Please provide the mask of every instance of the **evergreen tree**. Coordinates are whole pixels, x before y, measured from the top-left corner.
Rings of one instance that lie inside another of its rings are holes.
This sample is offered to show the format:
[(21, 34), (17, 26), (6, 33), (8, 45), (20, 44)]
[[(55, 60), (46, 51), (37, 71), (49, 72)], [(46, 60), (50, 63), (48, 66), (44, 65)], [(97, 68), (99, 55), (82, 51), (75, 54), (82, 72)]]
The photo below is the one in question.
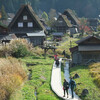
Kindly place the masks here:
[(42, 17), (44, 19), (46, 20), (44, 21), (48, 21), (48, 16), (46, 12), (43, 12)]
[(7, 20), (7, 16), (4, 6), (2, 4), (1, 11), (1, 16), (2, 14), (1, 20)]

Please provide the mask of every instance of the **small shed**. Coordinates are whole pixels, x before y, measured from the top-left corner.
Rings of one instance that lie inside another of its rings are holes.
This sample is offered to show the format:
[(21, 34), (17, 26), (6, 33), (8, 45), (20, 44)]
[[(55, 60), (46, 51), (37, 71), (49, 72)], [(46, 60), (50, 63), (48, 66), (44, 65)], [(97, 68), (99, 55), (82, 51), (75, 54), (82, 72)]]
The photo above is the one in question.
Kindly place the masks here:
[(88, 36), (78, 41), (75, 42), (79, 45), (78, 46), (71, 48), (70, 47), (70, 51), (72, 54), (72, 63), (75, 64), (89, 64), (91, 62), (100, 62), (100, 39), (94, 36)]
[(39, 45), (43, 45), (43, 41), (45, 40), (45, 35), (44, 31), (40, 31), (32, 33), (27, 33), (26, 40), (27, 38), (29, 42), (33, 43), (34, 46)]
[(15, 34), (8, 34), (10, 35), (3, 36), (3, 38), (1, 40), (2, 44), (5, 44), (5, 46), (7, 42), (8, 44), (11, 40), (16, 39), (17, 39), (17, 38)]
[(63, 36), (65, 35), (61, 32), (55, 32), (51, 34), (53, 35), (53, 40), (61, 41)]

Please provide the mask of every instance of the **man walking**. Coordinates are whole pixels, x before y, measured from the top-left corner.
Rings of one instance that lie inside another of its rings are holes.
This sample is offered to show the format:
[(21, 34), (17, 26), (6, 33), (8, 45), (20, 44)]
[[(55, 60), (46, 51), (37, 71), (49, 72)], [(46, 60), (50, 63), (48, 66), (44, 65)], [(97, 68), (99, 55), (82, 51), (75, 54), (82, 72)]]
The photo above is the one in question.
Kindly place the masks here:
[(64, 55), (65, 58), (66, 56), (66, 54), (65, 49), (62, 54)]
[(76, 84), (74, 80), (73, 81), (72, 76), (69, 83), (69, 84), (71, 88), (72, 98), (74, 98), (74, 93), (73, 95), (74, 89), (75, 87), (76, 89)]

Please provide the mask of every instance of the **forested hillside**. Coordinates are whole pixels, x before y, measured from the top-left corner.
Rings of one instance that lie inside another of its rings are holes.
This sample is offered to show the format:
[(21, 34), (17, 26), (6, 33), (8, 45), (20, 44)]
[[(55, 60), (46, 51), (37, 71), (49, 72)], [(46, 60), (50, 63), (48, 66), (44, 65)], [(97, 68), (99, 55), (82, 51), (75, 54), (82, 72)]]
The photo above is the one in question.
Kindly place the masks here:
[(3, 4), (5, 6), (6, 12), (16, 12), (20, 6), (20, 5), (25, 4), (29, 2), (30, 2), (34, 10), (38, 12), (40, 8), (41, 11), (46, 11), (47, 13), (49, 12), (51, 8), (56, 9), (57, 12), (63, 12), (65, 8), (66, 9), (69, 8), (75, 10), (78, 15), (78, 16), (83, 17), (83, 16), (86, 17), (98, 17), (98, 16), (100, 13), (100, 0), (0, 0), (0, 8)]

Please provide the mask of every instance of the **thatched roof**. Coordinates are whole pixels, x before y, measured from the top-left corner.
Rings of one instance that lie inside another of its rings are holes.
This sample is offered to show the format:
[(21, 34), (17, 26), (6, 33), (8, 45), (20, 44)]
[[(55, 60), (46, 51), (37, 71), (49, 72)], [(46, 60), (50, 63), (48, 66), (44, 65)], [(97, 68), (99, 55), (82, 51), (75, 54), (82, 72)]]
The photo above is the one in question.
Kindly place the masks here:
[(67, 15), (61, 15), (61, 16), (64, 20), (66, 23), (68, 27), (72, 27), (72, 25), (66, 16)]
[(20, 15), (24, 9), (25, 8), (26, 8), (32, 17), (33, 18), (34, 18), (36, 22), (41, 28), (41, 29), (45, 31), (46, 34), (46, 31), (44, 26), (43, 26), (38, 17), (35, 13), (31, 6), (29, 5), (22, 5), (20, 9), (18, 11), (15, 16), (11, 22), (8, 27), (11, 28), (17, 19)]
[(58, 17), (56, 25), (59, 25), (59, 18), (63, 18), (62, 19), (66, 24), (68, 27), (72, 27), (72, 25), (68, 19), (67, 19), (66, 15), (59, 15), (59, 17)]
[(89, 39), (94, 38), (100, 41), (100, 39), (94, 36), (90, 35), (86, 37), (85, 37), (80, 40), (76, 41), (77, 44), (79, 44)]
[(15, 14), (13, 13), (7, 13), (9, 19), (10, 18), (14, 18)]
[(68, 14), (69, 12), (69, 14), (73, 19), (76, 23), (78, 26), (79, 24), (79, 20), (76, 15), (75, 15), (71, 9), (66, 9), (63, 14), (67, 12)]

